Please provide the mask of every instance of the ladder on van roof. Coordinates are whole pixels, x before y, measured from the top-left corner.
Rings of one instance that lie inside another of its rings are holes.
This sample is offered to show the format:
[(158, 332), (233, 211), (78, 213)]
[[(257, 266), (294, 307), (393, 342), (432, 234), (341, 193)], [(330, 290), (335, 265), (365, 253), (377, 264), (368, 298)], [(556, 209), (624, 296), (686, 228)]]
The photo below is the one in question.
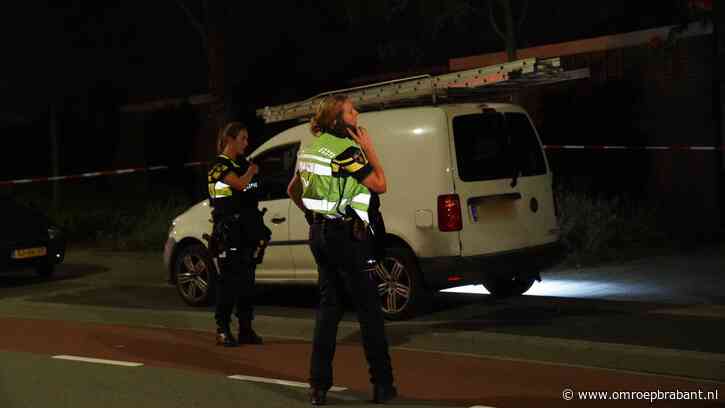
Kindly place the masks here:
[(560, 57), (543, 59), (530, 58), (489, 66), (433, 76), (429, 75), (422, 75), (321, 93), (305, 100), (274, 106), (268, 106), (256, 111), (257, 116), (262, 117), (267, 124), (294, 119), (308, 119), (314, 114), (321, 100), (329, 95), (344, 94), (351, 98), (356, 107), (361, 111), (404, 106), (419, 105), (429, 103), (436, 104), (442, 101), (486, 96), (519, 90), (520, 88), (573, 80), (589, 77), (589, 68), (567, 71), (562, 68)]

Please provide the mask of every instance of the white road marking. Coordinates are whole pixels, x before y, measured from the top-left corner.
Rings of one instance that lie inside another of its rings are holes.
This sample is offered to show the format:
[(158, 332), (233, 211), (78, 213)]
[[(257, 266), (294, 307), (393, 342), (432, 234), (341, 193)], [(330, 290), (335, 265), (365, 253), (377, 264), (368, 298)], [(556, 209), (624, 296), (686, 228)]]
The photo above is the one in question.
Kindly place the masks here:
[(476, 405), (474, 406), (468, 407), (471, 408), (496, 408), (491, 406)]
[(144, 365), (142, 363), (122, 361), (102, 359), (84, 357), (67, 355), (57, 355), (51, 357), (54, 359), (68, 360), (75, 361), (103, 364), (122, 366), (131, 367), (139, 367)]
[[(273, 384), (284, 385), (301, 388), (309, 388), (309, 384), (300, 382), (292, 381), (270, 378), (250, 376), (240, 375), (232, 375), (227, 378), (238, 380), (256, 382)], [(347, 390), (347, 387), (340, 387), (334, 386), (330, 388), (330, 391), (339, 392)]]
[[(469, 357), (474, 358), (527, 363), (593, 370), (606, 371), (616, 373), (623, 373), (632, 375), (664, 378), (676, 380), (689, 381), (697, 380), (698, 382), (716, 384), (725, 384), (720, 380), (689, 377), (681, 375), (662, 374), (651, 372), (633, 370), (621, 368), (611, 368), (596, 366), (532, 359), (508, 357), (495, 355), (433, 350), (421, 348), (399, 346), (395, 346), (390, 349), (427, 353)], [(706, 359), (718, 361), (725, 361), (725, 357), (720, 354), (671, 349), (659, 349), (653, 348), (650, 350), (669, 353), (680, 354), (688, 354)], [(593, 350), (596, 346), (595, 342), (575, 341), (558, 339), (560, 340), (580, 343), (585, 344), (590, 343)], [(613, 343), (600, 343), (603, 345), (629, 347), (626, 345), (621, 345)], [(628, 346), (634, 348), (644, 349), (647, 347), (637, 346)]]

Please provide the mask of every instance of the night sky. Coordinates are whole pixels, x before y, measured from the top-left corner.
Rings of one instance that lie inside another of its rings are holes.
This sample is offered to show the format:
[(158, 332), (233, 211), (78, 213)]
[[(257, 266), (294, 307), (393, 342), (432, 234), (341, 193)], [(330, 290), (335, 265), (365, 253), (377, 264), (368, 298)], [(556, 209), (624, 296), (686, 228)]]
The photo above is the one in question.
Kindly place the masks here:
[[(226, 41), (225, 53), (229, 86), (253, 86), (278, 79), (282, 87), (319, 82), (330, 78), (344, 80), (376, 72), (409, 70), (418, 66), (446, 65), (448, 58), (501, 50), (502, 43), (490, 27), (484, 1), (428, 0), (426, 8), (413, 1), (372, 0), (364, 1), (285, 1), (229, 2), (223, 20), (216, 23), (224, 26)], [(121, 89), (133, 100), (206, 92), (207, 61), (201, 38), (176, 0), (138, 1), (70, 1), (71, 7), (57, 8), (37, 1), (17, 2), (7, 5), (0, 18), (5, 57), (0, 68), (0, 85), (3, 89), (2, 111), (29, 105), (44, 105), (49, 95), (61, 98), (80, 94), (99, 86)], [(669, 24), (677, 20), (674, 12), (677, 1), (566, 1), (532, 1), (520, 34), (522, 47)], [(200, 0), (180, 0), (198, 17), (203, 16)], [(474, 5), (467, 9), (455, 9), (457, 3)], [(514, 0), (514, 8), (518, 11), (520, 1)], [(221, 1), (214, 1), (212, 7), (220, 7)]]
[[(322, 91), (349, 86), (352, 79), (383, 73), (412, 71), (445, 66), (450, 58), (503, 50), (503, 43), (490, 26), (486, 2), (482, 0), (359, 0), (232, 2), (210, 0), (212, 10), (206, 14), (200, 0), (110, 1), (87, 0), (67, 2), (67, 7), (50, 7), (46, 1), (10, 2), (0, 14), (0, 26), (4, 57), (0, 66), (0, 125), (6, 137), (22, 139), (24, 135), (47, 135), (49, 106), (53, 105), (67, 122), (91, 123), (99, 111), (109, 113), (126, 103), (208, 93), (208, 61), (204, 42), (178, 1), (202, 21), (206, 15), (223, 35), (227, 94), (232, 102), (248, 110), (270, 104), (305, 98)], [(533, 1), (519, 32), (519, 47), (525, 47), (678, 23), (678, 0), (629, 1), (625, 0), (568, 1)], [(520, 15), (522, 0), (512, 0), (515, 16)], [(39, 136), (37, 148), (46, 150), (48, 144)]]

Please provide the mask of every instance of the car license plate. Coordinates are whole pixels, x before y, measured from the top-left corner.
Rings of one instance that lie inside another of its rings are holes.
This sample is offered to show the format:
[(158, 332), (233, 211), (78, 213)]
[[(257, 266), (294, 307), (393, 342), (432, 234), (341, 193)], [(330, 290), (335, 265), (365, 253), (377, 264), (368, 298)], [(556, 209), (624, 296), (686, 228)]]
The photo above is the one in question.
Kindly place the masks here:
[(47, 253), (46, 247), (35, 247), (31, 248), (18, 249), (14, 250), (11, 257), (14, 259), (22, 259), (45, 256)]

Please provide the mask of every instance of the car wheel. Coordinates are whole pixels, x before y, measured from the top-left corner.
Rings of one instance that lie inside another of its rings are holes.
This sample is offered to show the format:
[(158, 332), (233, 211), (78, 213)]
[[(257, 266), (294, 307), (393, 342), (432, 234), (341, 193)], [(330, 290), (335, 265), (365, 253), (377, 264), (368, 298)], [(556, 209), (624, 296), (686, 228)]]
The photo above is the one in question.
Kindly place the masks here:
[(184, 302), (192, 306), (200, 306), (209, 305), (214, 299), (215, 278), (216, 270), (211, 257), (206, 247), (200, 244), (192, 244), (181, 248), (175, 258), (174, 263), (174, 271), (177, 290)]
[(370, 272), (371, 278), (375, 284), (381, 301), (381, 307), (386, 319), (391, 320), (401, 320), (408, 319), (426, 310), (431, 305), (431, 292), (424, 286), (420, 271), (414, 255), (409, 249), (399, 246), (395, 246), (386, 249), (385, 257)]
[(508, 277), (499, 277), (493, 278), (487, 281), (483, 282), (484, 287), (493, 295), (499, 297), (506, 297), (522, 295), (531, 288), (536, 278), (534, 277), (520, 277), (515, 275)]
[(40, 264), (42, 265), (38, 265), (35, 269), (36, 274), (41, 277), (48, 278), (52, 276), (54, 274), (55, 270), (55, 265), (53, 264)]

